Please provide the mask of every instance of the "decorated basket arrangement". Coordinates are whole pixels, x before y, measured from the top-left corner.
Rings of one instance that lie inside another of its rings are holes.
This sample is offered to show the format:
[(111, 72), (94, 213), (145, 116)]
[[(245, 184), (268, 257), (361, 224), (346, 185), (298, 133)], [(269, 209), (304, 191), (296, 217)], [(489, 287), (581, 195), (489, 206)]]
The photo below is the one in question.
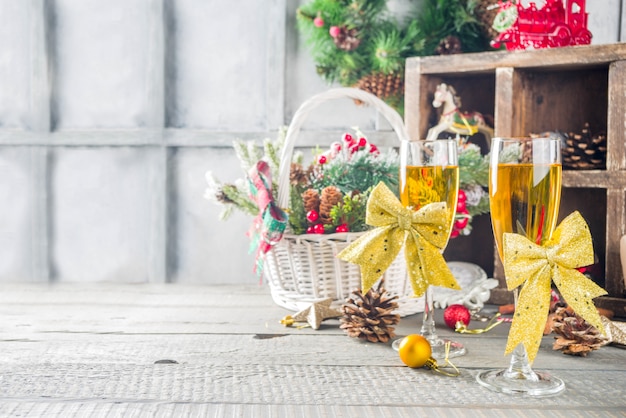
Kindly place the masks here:
[[(337, 88), (317, 95), (304, 102), (295, 114), (287, 132), (280, 165), (277, 200), (279, 207), (289, 207), (293, 219), (302, 219), (302, 214), (306, 211), (308, 226), (291, 224), (291, 232), (305, 232), (301, 234), (288, 233), (266, 254), (264, 271), (276, 303), (290, 309), (297, 309), (298, 302), (306, 302), (321, 298), (330, 298), (343, 302), (356, 289), (361, 288), (361, 276), (358, 266), (338, 259), (336, 255), (350, 243), (362, 235), (367, 227), (364, 223), (365, 206), (369, 192), (380, 180), (397, 190), (398, 166), (397, 153), (379, 153), (376, 147), (364, 138), (344, 135), (343, 143), (332, 144), (329, 151), (320, 155), (312, 168), (319, 170), (310, 177), (313, 181), (308, 185), (302, 186), (293, 181), (292, 171), (293, 151), (302, 125), (312, 110), (330, 100), (344, 98), (350, 98), (375, 108), (389, 122), (399, 139), (407, 137), (402, 119), (398, 113), (379, 98), (365, 91), (353, 88)], [(386, 287), (388, 293), (398, 296), (398, 314), (407, 315), (421, 311), (423, 307), (423, 299), (414, 297), (407, 275), (403, 256), (398, 258), (384, 274)], [(315, 206), (315, 193), (319, 193), (320, 209), (317, 214), (322, 219), (322, 223), (316, 223)], [(325, 180), (333, 170), (345, 172), (343, 176), (339, 173), (331, 177), (339, 181), (329, 184)], [(369, 174), (351, 182), (350, 175), (365, 172)], [(300, 217), (295, 212), (300, 203), (310, 207), (300, 208)], [(323, 204), (332, 209), (324, 211)], [(324, 225), (325, 231), (321, 231), (320, 225)]]
[[(283, 139), (274, 142), (266, 141), (263, 155), (241, 143), (235, 145), (238, 156), (247, 162), (243, 167), (248, 173), (246, 182), (223, 186), (208, 173), (209, 188), (206, 197), (215, 198), (229, 209), (236, 207), (256, 217), (251, 233), (260, 262), (257, 267), (269, 285), (273, 299), (280, 306), (296, 311), (304, 304), (329, 298), (338, 303), (343, 303), (354, 290), (361, 287), (360, 267), (335, 258), (338, 253), (367, 230), (365, 222), (365, 208), (369, 191), (380, 181), (384, 181), (392, 190), (397, 189), (398, 175), (398, 155), (394, 149), (382, 151), (358, 132), (354, 135), (346, 134), (327, 150), (318, 154), (310, 165), (305, 167), (294, 151), (303, 124), (314, 109), (334, 99), (351, 99), (376, 109), (390, 124), (399, 139), (407, 137), (401, 115), (373, 94), (354, 88), (335, 88), (316, 95), (304, 102), (296, 112)], [(423, 298), (414, 298), (407, 274), (403, 256), (400, 256), (385, 273), (385, 287), (390, 294), (399, 298), (397, 313), (403, 316), (423, 311)], [(252, 197), (247, 195), (247, 187), (258, 182), (258, 167), (262, 168), (262, 182), (271, 190), (260, 195), (270, 194), (274, 201), (259, 206), (258, 188), (252, 187)], [(273, 231), (260, 231), (263, 223)], [(268, 208), (264, 215), (260, 215), (261, 206)], [(262, 241), (260, 247), (255, 244), (255, 236)], [(262, 164), (254, 164), (258, 157)]]
[[(370, 227), (365, 224), (365, 210), (370, 191), (381, 181), (395, 192), (398, 186), (399, 159), (396, 149), (381, 150), (358, 131), (353, 135), (346, 133), (324, 151), (318, 150), (313, 162), (307, 165), (303, 164), (301, 156), (294, 152), (301, 128), (311, 111), (329, 101), (336, 99), (351, 99), (374, 108), (387, 120), (400, 140), (408, 137), (401, 117), (396, 111), (375, 95), (356, 88), (336, 88), (316, 95), (304, 102), (296, 112), (288, 129), (274, 142), (266, 140), (262, 151), (253, 143), (235, 142), (235, 150), (248, 177), (234, 184), (222, 184), (207, 173), (209, 184), (207, 197), (225, 205), (224, 216), (237, 207), (255, 218), (250, 233), (253, 250), (257, 252), (257, 272), (263, 275), (269, 285), (273, 299), (279, 305), (291, 310), (299, 310), (303, 304), (328, 299), (341, 303), (362, 285), (359, 266), (339, 260), (335, 256)], [(459, 143), (459, 162), (468, 169), (461, 171), (461, 188), (465, 190), (459, 204), (455, 226), (455, 235), (466, 235), (471, 232), (471, 216), (485, 212), (486, 194), (479, 193), (485, 176), (486, 158), (480, 154), (480, 148), (471, 144)], [(407, 277), (404, 257), (402, 253), (384, 274), (386, 289), (390, 295), (398, 297), (398, 314), (403, 316), (423, 311), (423, 298), (415, 298)]]

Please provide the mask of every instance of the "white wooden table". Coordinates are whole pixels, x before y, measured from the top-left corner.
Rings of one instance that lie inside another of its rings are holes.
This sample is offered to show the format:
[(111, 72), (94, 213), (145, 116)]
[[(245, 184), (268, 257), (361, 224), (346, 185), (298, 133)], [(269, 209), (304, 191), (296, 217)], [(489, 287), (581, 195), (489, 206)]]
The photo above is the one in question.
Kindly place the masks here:
[[(542, 416), (559, 417), (626, 416), (626, 350), (609, 345), (583, 359), (551, 351), (552, 336), (545, 337), (533, 368), (550, 371), (565, 381), (568, 389), (558, 396), (538, 399), (494, 393), (476, 384), (475, 377), (480, 370), (506, 367), (509, 357), (503, 355), (508, 324), (481, 335), (455, 334), (439, 322), (440, 335), (455, 337), (467, 346), (469, 354), (453, 360), (463, 374), (453, 379), (426, 370), (405, 368), (390, 345), (361, 343), (344, 335), (338, 327), (338, 320), (326, 320), (320, 330), (287, 328), (278, 322), (288, 311), (274, 305), (265, 286), (114, 285), (63, 285), (0, 285), (0, 416), (70, 417), (163, 416), (254, 417), (369, 417)], [(403, 318), (397, 330), (400, 335), (418, 331), (421, 315)]]

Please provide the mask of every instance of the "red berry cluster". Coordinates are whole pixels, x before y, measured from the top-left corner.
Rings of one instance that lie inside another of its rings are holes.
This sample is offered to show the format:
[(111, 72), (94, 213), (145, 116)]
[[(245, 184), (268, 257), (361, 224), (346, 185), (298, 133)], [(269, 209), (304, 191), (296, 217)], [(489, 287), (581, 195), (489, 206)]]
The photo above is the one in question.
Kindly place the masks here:
[(466, 202), (467, 198), (465, 193), (461, 188), (458, 193), (458, 197), (456, 213), (456, 219), (453, 225), (450, 237), (454, 238), (460, 235), (462, 230), (466, 228), (471, 217), (468, 210), (467, 211)]
[[(306, 214), (306, 218), (310, 225), (308, 227), (306, 231), (307, 234), (325, 234), (325, 228), (323, 223), (319, 222), (319, 213), (315, 210), (311, 210)], [(339, 225), (335, 228), (335, 232), (338, 233), (349, 232), (349, 228), (347, 224), (343, 224)]]
[(365, 137), (360, 137), (357, 139), (347, 132), (342, 137), (344, 144), (337, 142), (332, 143), (329, 150), (318, 156), (317, 162), (322, 165), (327, 163), (338, 155), (343, 152), (347, 155), (351, 155), (357, 152), (357, 151), (366, 150), (373, 154), (379, 154), (380, 152), (375, 144), (369, 143)]
[(306, 214), (306, 219), (310, 224), (306, 231), (307, 234), (324, 234), (324, 224), (318, 221), (320, 216), (315, 209)]
[[(324, 171), (324, 166), (337, 158), (336, 162), (342, 163), (350, 161), (357, 152), (363, 152), (371, 154), (374, 158), (381, 154), (377, 146), (370, 142), (364, 137), (359, 135), (354, 136), (349, 133), (343, 133), (341, 141), (333, 142), (328, 149), (317, 157), (316, 162), (321, 168), (320, 173)], [(350, 232), (350, 227), (347, 223), (343, 223), (335, 227), (333, 231), (331, 225), (324, 225), (320, 218), (320, 213), (314, 209), (305, 214), (308, 226), (306, 230), (306, 234), (321, 234), (333, 232), (340, 233)]]
[(324, 234), (325, 231), (323, 223), (318, 222), (319, 218), (319, 213), (315, 210), (310, 210), (306, 215), (307, 220), (310, 224), (306, 231), (307, 234)]

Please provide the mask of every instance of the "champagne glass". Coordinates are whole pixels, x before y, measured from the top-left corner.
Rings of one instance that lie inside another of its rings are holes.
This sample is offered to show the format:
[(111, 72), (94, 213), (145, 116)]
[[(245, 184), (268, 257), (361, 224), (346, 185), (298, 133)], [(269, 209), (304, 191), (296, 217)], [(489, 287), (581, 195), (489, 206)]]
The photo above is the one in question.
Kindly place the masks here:
[[(449, 226), (446, 232), (448, 240), (451, 232), (457, 205), (459, 182), (459, 170), (457, 158), (457, 141), (453, 139), (443, 139), (439, 140), (402, 140), (400, 154), (400, 199), (403, 206), (416, 210), (428, 204), (442, 202), (446, 203), (448, 222)], [(466, 348), (460, 343), (439, 338), (436, 332), (434, 316), (433, 291), (432, 286), (428, 286), (425, 293), (425, 307), (423, 317), (423, 324), (420, 332), (429, 342), (432, 348), (432, 356), (436, 359), (444, 359), (446, 355), (446, 345), (449, 344), (448, 359), (466, 354)], [(397, 350), (402, 339), (393, 342), (393, 347)]]
[[(535, 243), (541, 244), (550, 238), (556, 226), (561, 194), (561, 142), (558, 138), (541, 137), (537, 138), (493, 138), (491, 143), (489, 185), (491, 218), (494, 235), (499, 256), (503, 261), (503, 233), (522, 234)], [(492, 390), (505, 393), (538, 396), (552, 395), (561, 392), (565, 387), (562, 380), (546, 373), (532, 371), (524, 345), (520, 344), (513, 351), (509, 367), (503, 370), (491, 370), (479, 373), (476, 378), (480, 384)], [(518, 289), (514, 289), (514, 294), (516, 306)]]

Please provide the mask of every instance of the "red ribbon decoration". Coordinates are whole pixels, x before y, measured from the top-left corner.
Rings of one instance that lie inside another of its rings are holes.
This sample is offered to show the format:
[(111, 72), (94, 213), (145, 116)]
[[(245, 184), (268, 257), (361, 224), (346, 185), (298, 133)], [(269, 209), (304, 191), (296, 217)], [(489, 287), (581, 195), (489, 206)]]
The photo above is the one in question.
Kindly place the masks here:
[(256, 202), (259, 209), (259, 213), (255, 218), (247, 236), (251, 237), (250, 253), (256, 252), (256, 260), (254, 270), (260, 276), (262, 272), (264, 255), (270, 250), (272, 246), (280, 241), (287, 224), (288, 215), (280, 208), (276, 204), (273, 197), (272, 190), (271, 172), (268, 163), (264, 161), (259, 161), (256, 165), (251, 168), (248, 174), (248, 181), (250, 193), (250, 197)]

